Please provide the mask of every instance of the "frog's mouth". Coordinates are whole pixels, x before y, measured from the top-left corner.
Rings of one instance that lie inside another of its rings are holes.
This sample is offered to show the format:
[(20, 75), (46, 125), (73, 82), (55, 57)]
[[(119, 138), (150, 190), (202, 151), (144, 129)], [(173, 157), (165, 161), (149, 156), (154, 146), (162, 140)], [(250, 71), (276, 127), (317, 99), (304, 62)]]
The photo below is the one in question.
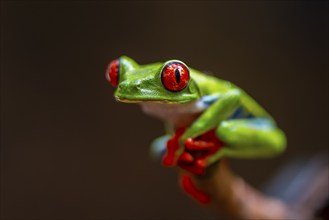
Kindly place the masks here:
[(120, 97), (119, 96), (115, 96), (115, 100), (120, 102), (127, 103), (150, 103), (167, 104), (182, 104), (191, 102), (193, 100), (171, 100), (165, 99), (161, 100), (155, 99), (139, 99), (138, 97), (133, 99)]
[(115, 94), (114, 96), (115, 100), (119, 102), (130, 103), (152, 103), (171, 104), (184, 104), (192, 102), (198, 100), (198, 99), (199, 98), (194, 95), (182, 95), (175, 97), (163, 97), (160, 99), (159, 99), (156, 97), (151, 97), (143, 95), (144, 96), (133, 96), (133, 97), (129, 95)]

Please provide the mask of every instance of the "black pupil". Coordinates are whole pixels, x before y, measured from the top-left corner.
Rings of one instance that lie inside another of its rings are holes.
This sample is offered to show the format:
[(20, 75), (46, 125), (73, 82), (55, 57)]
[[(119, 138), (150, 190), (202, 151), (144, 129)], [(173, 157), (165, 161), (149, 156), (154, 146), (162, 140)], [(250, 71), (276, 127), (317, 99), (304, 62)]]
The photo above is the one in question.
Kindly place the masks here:
[(175, 71), (175, 76), (177, 84), (181, 83), (180, 82), (180, 77), (181, 75), (179, 70), (178, 67)]

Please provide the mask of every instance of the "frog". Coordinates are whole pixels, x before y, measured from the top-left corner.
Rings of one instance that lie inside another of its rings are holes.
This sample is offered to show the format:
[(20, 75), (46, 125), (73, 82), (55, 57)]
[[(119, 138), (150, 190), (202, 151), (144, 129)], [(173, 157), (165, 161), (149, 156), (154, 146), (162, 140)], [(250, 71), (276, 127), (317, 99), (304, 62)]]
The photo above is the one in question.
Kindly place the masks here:
[[(287, 141), (285, 133), (278, 127), (276, 122), (270, 114), (248, 94), (238, 86), (231, 82), (189, 67), (182, 61), (176, 59), (148, 64), (139, 64), (134, 60), (126, 56), (122, 56), (110, 62), (106, 71), (106, 77), (109, 83), (116, 88), (114, 94), (115, 99), (120, 102), (140, 104), (145, 113), (165, 121), (166, 134), (154, 140), (151, 145), (152, 151), (165, 157), (164, 164), (168, 166), (175, 166), (180, 159), (187, 162), (194, 159), (191, 151), (186, 150), (186, 146), (194, 147), (200, 151), (204, 149), (212, 149), (210, 154), (206, 154), (198, 163), (203, 169), (197, 171), (189, 169), (197, 175), (202, 175), (208, 167), (224, 158), (265, 158), (277, 155), (285, 150)], [(210, 132), (208, 140), (202, 137)]]

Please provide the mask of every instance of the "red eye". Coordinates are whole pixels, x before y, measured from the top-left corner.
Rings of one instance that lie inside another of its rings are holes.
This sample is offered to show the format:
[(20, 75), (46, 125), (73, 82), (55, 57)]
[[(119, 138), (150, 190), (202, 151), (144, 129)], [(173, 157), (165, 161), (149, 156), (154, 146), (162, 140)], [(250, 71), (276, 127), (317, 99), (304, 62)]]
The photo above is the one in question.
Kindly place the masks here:
[(189, 81), (190, 76), (189, 75), (189, 70), (185, 64), (179, 61), (172, 61), (165, 65), (162, 70), (161, 75), (162, 84), (163, 84), (165, 88), (171, 91), (176, 92), (183, 90), (187, 85)]
[(107, 80), (111, 83), (112, 86), (116, 87), (118, 84), (120, 68), (120, 63), (119, 59), (115, 59), (117, 60), (114, 60), (109, 64), (106, 72), (106, 76)]

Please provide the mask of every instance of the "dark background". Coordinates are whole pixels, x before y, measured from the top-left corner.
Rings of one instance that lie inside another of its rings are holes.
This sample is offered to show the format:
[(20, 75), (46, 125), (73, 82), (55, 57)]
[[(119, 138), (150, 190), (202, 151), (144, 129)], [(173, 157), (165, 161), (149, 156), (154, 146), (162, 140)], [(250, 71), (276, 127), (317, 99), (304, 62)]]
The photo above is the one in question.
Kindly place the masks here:
[(211, 215), (183, 194), (177, 185), (177, 170), (163, 168), (158, 161), (153, 161), (149, 158), (148, 147), (152, 139), (163, 134), (163, 126), (161, 122), (142, 113), (137, 105), (116, 103), (113, 98), (114, 89), (106, 81), (104, 75), (108, 62), (122, 55), (127, 55), (144, 64), (171, 59), (180, 59), (196, 69), (209, 71), (221, 78), (229, 80), (242, 87), (272, 113), (281, 128), (286, 132), (289, 142), (288, 150), (278, 158), (263, 160), (232, 160), (233, 169), (248, 180), (253, 186), (260, 187), (285, 163), (300, 155), (312, 155), (318, 152), (327, 154), (328, 140), (328, 2), (281, 2), (277, 1), (207, 2), (130, 2), (98, 1), (40, 2), (1, 1), (1, 218), (6, 219), (213, 219)]

